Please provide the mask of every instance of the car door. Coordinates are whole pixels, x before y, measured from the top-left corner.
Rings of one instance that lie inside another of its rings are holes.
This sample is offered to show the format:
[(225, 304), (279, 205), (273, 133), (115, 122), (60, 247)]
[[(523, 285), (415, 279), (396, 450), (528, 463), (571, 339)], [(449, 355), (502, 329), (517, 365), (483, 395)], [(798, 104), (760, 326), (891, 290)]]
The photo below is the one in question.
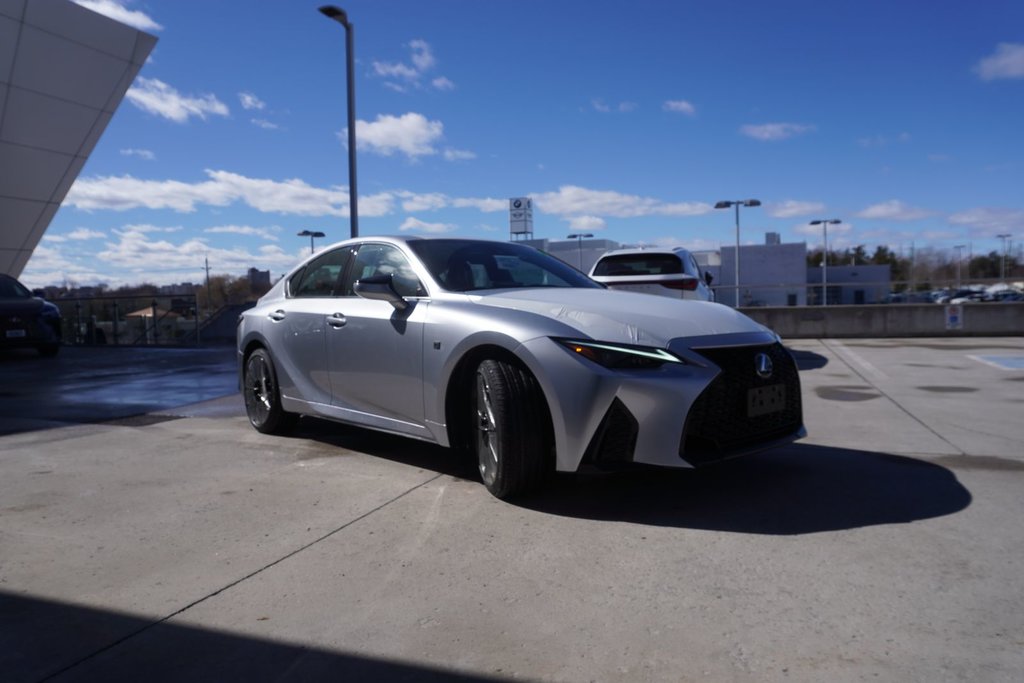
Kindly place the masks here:
[(336, 310), (341, 278), (351, 254), (350, 248), (343, 247), (326, 252), (310, 262), (301, 270), (292, 275), (287, 285), (286, 299), (267, 315), (271, 323), (267, 327), (271, 348), (279, 368), (281, 390), (284, 397), (318, 404), (331, 405), (331, 389), (326, 348), (327, 318)]
[[(425, 290), (413, 271), (405, 254), (395, 245), (367, 241), (355, 249), (352, 262), (343, 279), (340, 298), (334, 300), (335, 310), (327, 319), (327, 352), (333, 404), (341, 417), (379, 428), (424, 437), (424, 397), (422, 383), (424, 323), (429, 304)], [(354, 293), (354, 284), (358, 279), (390, 274), (395, 288), (410, 304), (400, 312), (389, 302), (362, 298)]]

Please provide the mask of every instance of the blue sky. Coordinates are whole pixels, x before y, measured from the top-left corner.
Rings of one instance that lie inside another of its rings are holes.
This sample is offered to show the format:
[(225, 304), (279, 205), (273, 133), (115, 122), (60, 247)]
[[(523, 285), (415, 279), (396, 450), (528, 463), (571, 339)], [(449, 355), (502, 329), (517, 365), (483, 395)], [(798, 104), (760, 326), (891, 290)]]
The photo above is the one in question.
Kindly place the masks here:
[[(813, 219), (838, 218), (844, 222), (829, 229), (830, 246), (874, 245), (943, 249), (967, 243), (975, 253), (1000, 249), (1002, 232), (1024, 241), (1024, 7), (1018, 0), (952, 1), (762, 2), (487, 0), (343, 0), (355, 30), (360, 234), (435, 234), (508, 239), (508, 197), (533, 196), (535, 238), (561, 239), (579, 230), (615, 241), (712, 249), (735, 243), (734, 213), (711, 208), (717, 200), (758, 198), (764, 205), (741, 212), (743, 243), (761, 243), (769, 230), (813, 248), (822, 241)], [(309, 250), (309, 242), (295, 233), (306, 228), (327, 233), (323, 245), (348, 237), (344, 28), (319, 14), (316, 1), (78, 0), (160, 39), (22, 276), (32, 286), (71, 280), (78, 284), (201, 281), (205, 257), (214, 273), (243, 274), (251, 265), (281, 275)]]

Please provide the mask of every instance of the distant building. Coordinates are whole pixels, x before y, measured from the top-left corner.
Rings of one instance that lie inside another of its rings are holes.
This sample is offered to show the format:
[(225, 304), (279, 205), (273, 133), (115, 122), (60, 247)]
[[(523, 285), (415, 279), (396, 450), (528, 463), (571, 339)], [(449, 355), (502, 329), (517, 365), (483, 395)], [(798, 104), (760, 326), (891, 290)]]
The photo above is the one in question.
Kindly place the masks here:
[[(891, 269), (889, 265), (830, 265), (827, 269), (827, 305), (853, 305), (882, 303), (891, 291)], [(813, 305), (821, 303), (821, 284), (823, 280), (822, 266), (807, 267), (808, 301)]]
[(604, 239), (568, 239), (564, 240), (533, 239), (529, 240), (520, 240), (516, 243), (531, 246), (559, 259), (585, 273), (589, 273), (590, 269), (600, 256), (608, 250), (620, 248), (620, 244), (616, 241)]
[(261, 271), (253, 267), (248, 270), (248, 278), (251, 290), (255, 292), (268, 290), (271, 285), (271, 274), (269, 270), (265, 271)]
[[(764, 245), (741, 245), (739, 255), (740, 285), (740, 306), (801, 306), (807, 304), (806, 269), (807, 242), (781, 243), (778, 233), (768, 233)], [(722, 246), (720, 253), (720, 263), (717, 268), (709, 265), (707, 269), (713, 276), (717, 302), (734, 306), (736, 281), (736, 246)]]

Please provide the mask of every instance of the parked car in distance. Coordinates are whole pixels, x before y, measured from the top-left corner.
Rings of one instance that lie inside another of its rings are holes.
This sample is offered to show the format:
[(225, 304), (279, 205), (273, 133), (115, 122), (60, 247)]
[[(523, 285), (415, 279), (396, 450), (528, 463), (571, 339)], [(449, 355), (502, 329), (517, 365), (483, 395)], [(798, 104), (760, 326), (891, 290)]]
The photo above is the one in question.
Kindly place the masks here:
[(709, 285), (712, 279), (709, 273), (702, 273), (692, 254), (683, 247), (670, 249), (639, 248), (611, 250), (600, 256), (590, 271), (591, 278), (613, 289), (631, 291), (682, 299), (714, 301), (714, 294)]
[(301, 415), (314, 416), (431, 442), (473, 455), (486, 488), (501, 499), (536, 491), (554, 471), (637, 465), (688, 468), (788, 443), (804, 435), (800, 386), (796, 363), (774, 333), (737, 311), (718, 304), (607, 290), (564, 262), (523, 244), (485, 240), (403, 237), (362, 237), (331, 245), (300, 263), (238, 320), (237, 349), (241, 388), (249, 421), (261, 433), (278, 433), (290, 429)]
[(35, 296), (15, 278), (5, 274), (0, 274), (0, 348), (35, 348), (42, 356), (54, 356), (59, 352), (61, 340), (61, 313), (56, 305)]

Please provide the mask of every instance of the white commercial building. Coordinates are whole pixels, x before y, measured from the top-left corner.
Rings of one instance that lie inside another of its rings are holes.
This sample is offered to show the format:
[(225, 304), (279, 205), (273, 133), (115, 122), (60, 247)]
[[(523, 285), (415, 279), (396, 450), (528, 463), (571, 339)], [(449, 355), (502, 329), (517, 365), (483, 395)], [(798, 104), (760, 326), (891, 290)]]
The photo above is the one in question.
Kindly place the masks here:
[(156, 42), (156, 38), (66, 0), (0, 0), (0, 272), (19, 276)]

